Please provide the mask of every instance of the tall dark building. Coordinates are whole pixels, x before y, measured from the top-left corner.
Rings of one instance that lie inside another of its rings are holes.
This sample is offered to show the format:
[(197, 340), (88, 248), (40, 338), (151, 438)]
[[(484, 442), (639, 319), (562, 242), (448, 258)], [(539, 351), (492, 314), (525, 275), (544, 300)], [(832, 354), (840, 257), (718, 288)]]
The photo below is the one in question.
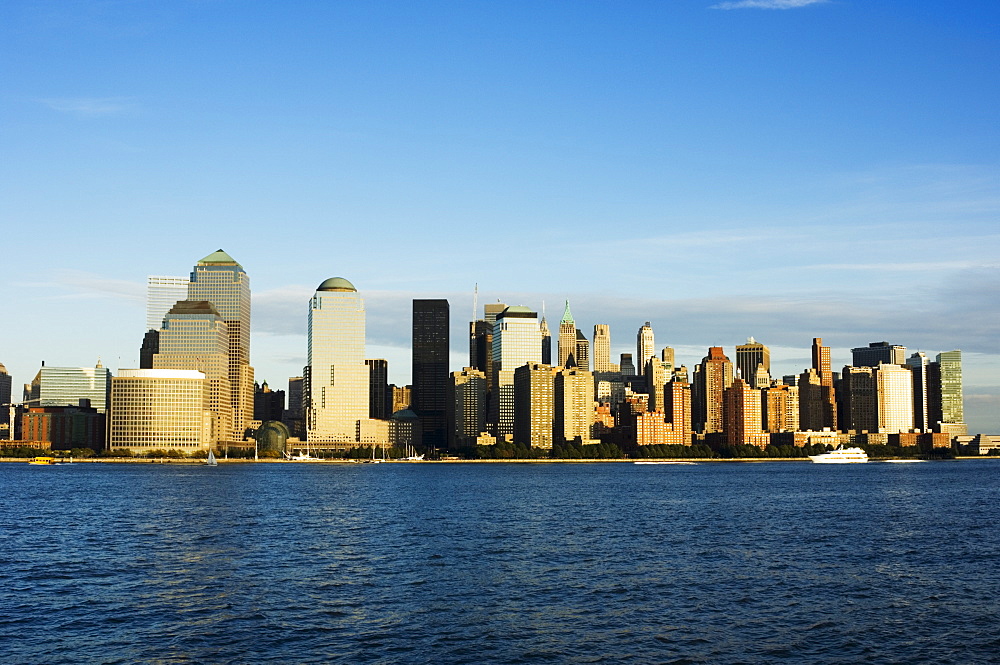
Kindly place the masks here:
[(303, 377), (290, 377), (288, 380), (287, 403), (287, 409), (283, 416), (282, 420), (288, 427), (292, 436), (299, 437), (305, 437), (303, 399), (303, 392), (304, 382)]
[(412, 392), (413, 410), (420, 419), (424, 448), (445, 448), (447, 444), (446, 416), (449, 375), (449, 305), (446, 299), (414, 299), (412, 318)]
[(276, 391), (272, 391), (266, 381), (262, 384), (255, 383), (254, 400), (254, 419), (262, 422), (271, 421), (281, 421), (284, 415), (285, 403), (285, 392), (280, 390)]
[(12, 380), (6, 369), (2, 363), (0, 363), (0, 440), (8, 439), (12, 438), (10, 412)]
[(389, 386), (388, 381), (388, 361), (384, 359), (366, 359), (365, 361), (369, 368), (369, 417), (373, 419), (387, 420), (391, 414), (391, 399), (388, 393)]
[(139, 367), (142, 369), (153, 369), (153, 357), (159, 352), (159, 330), (150, 329), (145, 333), (142, 344), (140, 348), (140, 363)]

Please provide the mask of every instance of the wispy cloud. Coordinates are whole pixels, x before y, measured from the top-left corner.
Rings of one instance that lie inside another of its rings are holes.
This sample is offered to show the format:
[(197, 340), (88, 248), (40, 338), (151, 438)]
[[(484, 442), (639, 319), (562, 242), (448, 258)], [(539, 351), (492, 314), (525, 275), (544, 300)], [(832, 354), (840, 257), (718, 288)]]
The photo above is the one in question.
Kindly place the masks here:
[(135, 101), (129, 98), (119, 97), (109, 97), (105, 98), (50, 98), (36, 100), (40, 103), (56, 111), (91, 117), (123, 114), (133, 111), (136, 107)]
[(793, 9), (826, 2), (828, 0), (732, 0), (713, 5), (709, 8), (727, 10), (740, 9), (768, 9), (772, 10), (787, 9)]

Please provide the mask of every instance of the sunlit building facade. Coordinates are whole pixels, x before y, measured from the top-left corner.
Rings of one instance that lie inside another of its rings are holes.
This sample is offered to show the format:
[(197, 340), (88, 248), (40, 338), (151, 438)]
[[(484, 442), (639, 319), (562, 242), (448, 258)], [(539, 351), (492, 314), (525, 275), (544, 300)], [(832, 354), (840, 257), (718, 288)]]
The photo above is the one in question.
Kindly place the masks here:
[(155, 449), (178, 449), (187, 453), (210, 449), (213, 414), (206, 408), (205, 375), (197, 370), (153, 369), (123, 369), (111, 382), (111, 408), (109, 418), (109, 447), (113, 450), (131, 449), (135, 454)]
[(229, 340), (228, 365), (232, 410), (232, 429), (235, 440), (241, 440), (253, 417), (254, 399), (254, 372), (250, 364), (251, 295), (248, 274), (232, 257), (220, 249), (197, 262), (191, 273), (187, 299), (194, 301), (207, 301), (211, 303), (226, 324)]
[(369, 420), (369, 368), (365, 361), (365, 311), (363, 301), (353, 284), (345, 279), (337, 277), (324, 280), (310, 300), (307, 359), (309, 370), (308, 402), (306, 406), (307, 440), (348, 444), (359, 442), (360, 422)]
[(493, 332), (493, 368), (494, 372), (493, 391), (490, 397), (490, 426), (497, 441), (512, 440), (514, 421), (514, 373), (517, 368), (529, 363), (541, 364), (541, 334), (538, 324), (538, 314), (525, 306), (509, 306), (496, 316)]

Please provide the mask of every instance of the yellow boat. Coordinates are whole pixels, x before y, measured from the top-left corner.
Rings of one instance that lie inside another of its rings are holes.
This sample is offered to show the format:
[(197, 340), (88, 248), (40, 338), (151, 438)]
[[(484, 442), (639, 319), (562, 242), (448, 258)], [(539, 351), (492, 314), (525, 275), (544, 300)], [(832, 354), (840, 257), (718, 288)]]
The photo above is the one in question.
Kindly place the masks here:
[(39, 457), (33, 457), (28, 460), (28, 464), (35, 465), (52, 465), (56, 464), (55, 457), (41, 456)]

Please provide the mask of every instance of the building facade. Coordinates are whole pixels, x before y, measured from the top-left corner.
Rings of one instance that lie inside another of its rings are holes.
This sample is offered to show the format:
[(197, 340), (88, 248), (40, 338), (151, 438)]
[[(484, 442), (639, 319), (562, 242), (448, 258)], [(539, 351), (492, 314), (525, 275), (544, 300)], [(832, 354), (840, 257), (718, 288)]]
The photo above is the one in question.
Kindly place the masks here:
[(430, 449), (446, 448), (448, 439), (446, 422), (449, 373), (449, 302), (445, 299), (414, 299), (412, 303), (412, 409), (420, 419), (424, 447)]
[(232, 414), (233, 440), (242, 440), (253, 415), (254, 375), (250, 362), (251, 295), (248, 274), (233, 258), (220, 249), (197, 262), (190, 275), (187, 299), (193, 301), (209, 301), (226, 324), (229, 340), (228, 364)]
[(100, 413), (106, 413), (111, 384), (111, 373), (99, 360), (95, 367), (66, 367), (42, 366), (30, 384), (29, 406), (77, 406), (84, 400)]
[(527, 364), (541, 364), (541, 335), (538, 323), (537, 313), (524, 306), (509, 306), (497, 316), (493, 334), (493, 367), (494, 371), (493, 392), (490, 397), (490, 422), (491, 432), (499, 441), (512, 440), (514, 424), (514, 373), (517, 368)]
[(135, 454), (155, 449), (177, 449), (189, 453), (209, 449), (212, 441), (212, 412), (206, 408), (205, 375), (197, 370), (151, 369), (123, 369), (112, 380), (108, 446), (113, 450), (131, 449)]
[(309, 441), (333, 443), (348, 449), (360, 441), (360, 422), (369, 420), (369, 369), (365, 362), (365, 310), (363, 301), (353, 284), (344, 278), (336, 277), (321, 282), (310, 302), (307, 336), (308, 390), (306, 409), (307, 437)]

